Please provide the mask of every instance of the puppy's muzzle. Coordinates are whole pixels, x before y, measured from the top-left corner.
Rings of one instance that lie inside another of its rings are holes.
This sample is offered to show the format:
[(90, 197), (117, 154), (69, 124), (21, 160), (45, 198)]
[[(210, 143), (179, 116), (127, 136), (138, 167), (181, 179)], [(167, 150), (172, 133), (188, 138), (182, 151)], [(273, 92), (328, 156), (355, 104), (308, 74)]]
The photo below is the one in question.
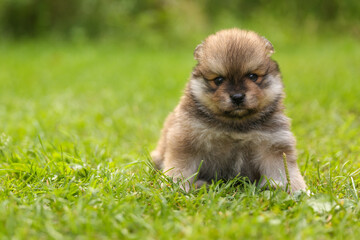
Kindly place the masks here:
[(238, 105), (242, 104), (244, 102), (245, 98), (245, 94), (241, 93), (238, 93), (230, 95), (230, 98), (233, 104)]

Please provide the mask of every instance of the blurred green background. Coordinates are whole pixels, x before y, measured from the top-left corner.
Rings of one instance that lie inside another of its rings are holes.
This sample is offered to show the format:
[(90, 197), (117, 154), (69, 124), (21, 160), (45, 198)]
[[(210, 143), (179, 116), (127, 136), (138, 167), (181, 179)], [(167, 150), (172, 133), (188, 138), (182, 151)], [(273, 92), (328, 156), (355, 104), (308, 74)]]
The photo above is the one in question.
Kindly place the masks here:
[(264, 33), (272, 34), (272, 38), (283, 40), (287, 37), (298, 38), (305, 33), (312, 34), (319, 33), (335, 33), (341, 35), (346, 34), (360, 38), (360, 2), (356, 0), (309, 0), (279, 1), (255, 0), (250, 1), (242, 0), (237, 1), (231, 0), (201, 0), (197, 1), (183, 0), (36, 0), (0, 0), (0, 30), (3, 37), (12, 39), (48, 37), (72, 40), (116, 38), (122, 41), (134, 41), (151, 45), (160, 44), (166, 44), (175, 45), (201, 39), (206, 35), (219, 29), (229, 27), (254, 28)]

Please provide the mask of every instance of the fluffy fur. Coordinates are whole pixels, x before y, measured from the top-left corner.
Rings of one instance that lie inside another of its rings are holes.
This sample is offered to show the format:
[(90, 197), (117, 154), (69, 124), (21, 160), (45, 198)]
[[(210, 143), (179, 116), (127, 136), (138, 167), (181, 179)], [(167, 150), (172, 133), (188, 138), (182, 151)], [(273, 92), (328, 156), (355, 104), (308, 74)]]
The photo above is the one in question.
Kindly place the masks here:
[[(269, 57), (274, 52), (272, 44), (266, 39), (253, 32), (236, 29), (229, 29), (220, 31), (208, 37), (195, 49), (194, 56), (198, 62), (193, 71), (179, 104), (166, 120), (157, 147), (151, 155), (156, 166), (177, 181), (189, 180), (182, 184), (187, 191), (193, 184), (197, 186), (219, 179), (230, 179), (238, 175), (248, 177), (250, 181), (258, 181), (263, 186), (269, 178), (273, 186), (283, 186), (287, 185), (282, 153), (286, 153), (292, 191), (304, 190), (306, 185), (296, 163), (295, 139), (290, 130), (289, 119), (283, 114), (283, 86), (278, 64)], [(203, 161), (199, 174), (196, 178), (192, 177), (197, 171), (202, 160)], [(236, 102), (231, 99), (240, 94), (242, 99)]]

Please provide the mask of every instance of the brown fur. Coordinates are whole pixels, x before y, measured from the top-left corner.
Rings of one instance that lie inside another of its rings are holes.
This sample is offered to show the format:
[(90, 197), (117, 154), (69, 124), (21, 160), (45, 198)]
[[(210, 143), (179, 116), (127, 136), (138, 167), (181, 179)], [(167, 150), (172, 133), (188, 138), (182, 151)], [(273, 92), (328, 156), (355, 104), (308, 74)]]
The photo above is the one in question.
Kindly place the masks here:
[[(167, 175), (172, 176), (175, 181), (189, 179), (183, 186), (187, 191), (193, 183), (198, 186), (216, 179), (229, 179), (239, 175), (247, 177), (252, 181), (261, 181), (263, 186), (268, 178), (273, 185), (286, 186), (286, 180), (283, 162), (283, 152), (287, 157), (292, 190), (304, 190), (306, 185), (299, 171), (296, 161), (295, 139), (290, 130), (289, 119), (283, 114), (283, 87), (278, 66), (270, 57), (273, 52), (273, 47), (269, 41), (253, 32), (235, 29), (221, 31), (209, 37), (195, 49), (194, 56), (198, 63), (195, 67), (179, 104), (166, 120), (157, 148), (151, 154), (155, 164), (159, 169), (163, 169)], [(236, 104), (231, 101), (230, 95), (240, 93), (245, 94), (245, 100), (240, 104)], [(216, 85), (214, 79), (220, 76), (226, 79), (220, 85)], [(196, 182), (193, 176), (198, 169), (202, 160), (203, 162)], [(250, 73), (258, 75), (256, 82), (249, 78)]]

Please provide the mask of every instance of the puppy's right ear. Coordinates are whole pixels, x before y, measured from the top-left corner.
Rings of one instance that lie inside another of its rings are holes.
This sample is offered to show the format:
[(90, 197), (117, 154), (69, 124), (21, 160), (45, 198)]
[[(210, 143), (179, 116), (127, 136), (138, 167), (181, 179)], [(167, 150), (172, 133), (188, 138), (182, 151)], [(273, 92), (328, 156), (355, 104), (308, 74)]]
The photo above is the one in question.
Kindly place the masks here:
[(205, 42), (202, 42), (198, 45), (197, 46), (194, 51), (194, 56), (195, 60), (199, 61), (201, 57), (202, 53), (203, 43)]
[(268, 39), (263, 36), (262, 35), (262, 39), (265, 41), (265, 45), (267, 50), (267, 56), (269, 57), (275, 52), (274, 48), (272, 44)]

